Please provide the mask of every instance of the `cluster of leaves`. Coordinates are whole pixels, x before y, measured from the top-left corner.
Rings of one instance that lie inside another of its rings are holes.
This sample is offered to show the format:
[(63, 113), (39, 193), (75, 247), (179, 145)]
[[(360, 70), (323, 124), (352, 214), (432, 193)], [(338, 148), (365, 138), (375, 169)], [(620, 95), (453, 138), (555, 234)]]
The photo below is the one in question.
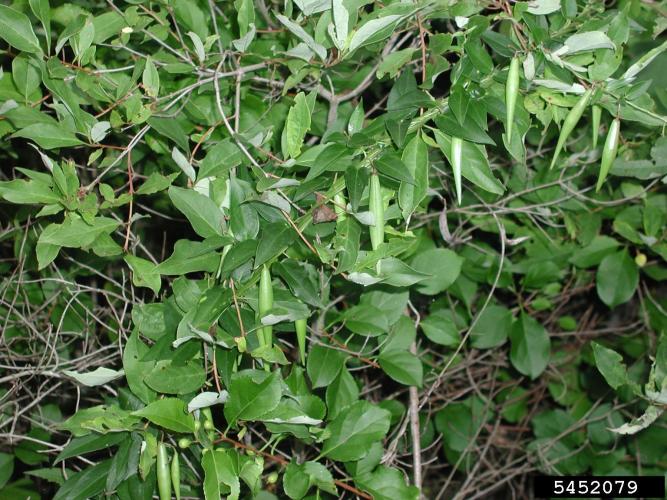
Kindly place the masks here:
[[(3, 70), (0, 74), (1, 202), (0, 498), (166, 498), (170, 495), (208, 498), (360, 498), (481, 497), (529, 486), (525, 479), (535, 470), (557, 474), (662, 472), (667, 456), (664, 448), (667, 396), (667, 280), (666, 93), (659, 70), (667, 65), (664, 5), (630, 0), (616, 3), (558, 0), (522, 2), (459, 0), (293, 0), (62, 2), (19, 0), (0, 8)], [(164, 444), (173, 460), (171, 488), (158, 471)], [(614, 119), (620, 122), (620, 146), (604, 139)], [(601, 156), (614, 163), (599, 176)], [(305, 340), (296, 325), (308, 324)]]

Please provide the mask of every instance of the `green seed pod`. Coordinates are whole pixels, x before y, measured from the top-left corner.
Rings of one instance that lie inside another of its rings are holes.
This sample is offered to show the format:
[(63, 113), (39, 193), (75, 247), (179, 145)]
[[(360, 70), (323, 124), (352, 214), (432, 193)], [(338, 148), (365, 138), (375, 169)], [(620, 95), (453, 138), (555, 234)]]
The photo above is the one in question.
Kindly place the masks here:
[(511, 143), (514, 117), (516, 104), (519, 91), (520, 76), (519, 75), (519, 58), (514, 56), (510, 64), (506, 84), (506, 120), (507, 144)]
[(171, 475), (171, 480), (175, 494), (176, 500), (180, 500), (180, 472), (179, 457), (178, 452), (175, 452), (172, 458), (171, 463), (170, 471)]
[(205, 420), (205, 421), (203, 426), (205, 430), (210, 431), (214, 430), (215, 428), (214, 423), (210, 420)]
[(201, 423), (199, 420), (195, 420), (194, 424), (194, 428), (195, 434), (201, 429)]
[(370, 177), (369, 186), (369, 209), (374, 218), (374, 224), (370, 228), (370, 236), (372, 249), (375, 250), (384, 242), (384, 206), (379, 178), (377, 173), (373, 172)]
[(277, 472), (273, 472), (268, 475), (266, 480), (268, 484), (274, 484), (278, 481), (279, 477), (278, 473)]
[(307, 325), (307, 319), (299, 319), (295, 321), (295, 326), (298, 345), (300, 357), (301, 364), (305, 365), (306, 349)]
[(605, 142), (602, 154), (600, 170), (596, 187), (596, 193), (600, 190), (617, 155), (620, 132), (620, 121), (617, 117), (612, 123), (609, 129)]
[(347, 216), (345, 209), (346, 205), (346, 201), (345, 197), (341, 191), (335, 195), (333, 199), (334, 203), (334, 211), (337, 216), (337, 221), (341, 222), (345, 220)]
[(596, 105), (592, 105), (592, 146), (594, 150), (597, 146), (599, 134), (601, 117), (602, 109)]
[(186, 449), (190, 446), (192, 442), (190, 439), (183, 437), (184, 438), (180, 438), (178, 442), (178, 446), (182, 449)]
[(462, 197), (462, 188), (461, 171), (462, 153), (463, 139), (456, 137), (451, 137), (451, 149), (450, 156), (454, 178), (455, 185), (458, 204), (460, 205)]
[(635, 258), (635, 262), (637, 266), (641, 268), (645, 266), (647, 262), (647, 257), (646, 255), (642, 253), (638, 253)]
[(171, 500), (171, 479), (167, 447), (162, 441), (158, 445), (156, 467), (158, 491), (160, 500)]
[(241, 354), (242, 353), (246, 352), (247, 348), (247, 343), (245, 337), (237, 337), (233, 340), (236, 340), (237, 348)]
[[(268, 266), (264, 265), (261, 271), (259, 286), (259, 297), (258, 306), (260, 319), (272, 309), (273, 305), (273, 294), (270, 270)], [(260, 345), (272, 346), (272, 326), (262, 326), (258, 334), (263, 336), (264, 343), (262, 344), (260, 339)]]
[(566, 117), (563, 123), (551, 163), (550, 168), (553, 168), (567, 140), (579, 121), (584, 111), (589, 104), (593, 89), (589, 88), (570, 111)]

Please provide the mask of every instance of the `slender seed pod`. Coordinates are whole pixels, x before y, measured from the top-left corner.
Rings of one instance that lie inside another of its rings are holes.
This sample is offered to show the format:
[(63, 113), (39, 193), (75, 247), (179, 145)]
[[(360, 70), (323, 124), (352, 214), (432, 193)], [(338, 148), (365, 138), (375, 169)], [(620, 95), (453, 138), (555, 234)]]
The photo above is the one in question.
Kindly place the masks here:
[(345, 210), (346, 204), (346, 200), (344, 194), (340, 192), (335, 194), (333, 199), (334, 203), (334, 211), (337, 216), (337, 222), (343, 222), (347, 218), (347, 214)]
[(519, 75), (519, 58), (514, 56), (510, 64), (506, 84), (506, 120), (507, 144), (511, 143), (514, 117), (516, 104), (519, 91), (520, 76)]
[(456, 137), (451, 137), (451, 149), (450, 156), (454, 178), (455, 185), (458, 204), (461, 205), (462, 193), (461, 167), (462, 157), (462, 153), (463, 139)]
[(592, 146), (594, 150), (597, 147), (600, 125), (602, 109), (596, 105), (592, 105)]
[(612, 123), (607, 134), (602, 154), (600, 170), (596, 187), (596, 192), (599, 192), (617, 155), (620, 132), (620, 121), (617, 117)]
[(171, 479), (167, 448), (167, 447), (162, 441), (158, 445), (156, 467), (157, 481), (159, 496), (159, 500), (171, 500)]
[[(259, 286), (259, 313), (260, 319), (272, 309), (273, 305), (273, 294), (270, 270), (268, 266), (264, 265), (261, 271)], [(263, 335), (264, 345), (272, 346), (272, 326), (268, 325), (269, 326), (262, 326), (260, 330), (260, 334)]]
[(299, 319), (295, 321), (295, 325), (296, 333), (301, 364), (305, 365), (306, 351), (307, 319)]
[(171, 480), (176, 500), (180, 500), (181, 497), (180, 492), (180, 474), (179, 455), (176, 451), (172, 457), (170, 470), (171, 476)]
[(213, 414), (210, 409), (211, 408), (207, 407), (201, 409), (201, 413), (204, 417), (204, 422), (209, 422), (213, 423)]
[(589, 88), (570, 111), (566, 117), (563, 123), (551, 163), (550, 169), (554, 167), (559, 155), (563, 148), (568, 138), (576, 126), (589, 103), (593, 90)]
[(369, 208), (374, 217), (374, 224), (370, 228), (370, 236), (372, 249), (375, 250), (384, 242), (384, 207), (379, 178), (376, 172), (373, 172), (370, 177), (369, 186)]

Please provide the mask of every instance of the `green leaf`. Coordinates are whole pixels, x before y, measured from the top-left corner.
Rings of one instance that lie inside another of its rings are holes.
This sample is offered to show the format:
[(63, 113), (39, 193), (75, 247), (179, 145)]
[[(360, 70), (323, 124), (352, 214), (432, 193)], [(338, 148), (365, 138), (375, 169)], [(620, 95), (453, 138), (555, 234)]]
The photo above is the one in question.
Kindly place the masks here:
[(120, 483), (130, 477), (137, 473), (142, 441), (137, 433), (131, 433), (129, 439), (124, 440), (120, 445), (113, 457), (109, 473), (106, 479), (105, 490), (110, 491), (116, 490)]
[(561, 6), (561, 0), (532, 0), (527, 7), (527, 11), (532, 14), (537, 15), (546, 15), (554, 12), (560, 10)]
[(653, 48), (644, 54), (635, 62), (629, 67), (621, 77), (622, 80), (633, 79), (638, 73), (644, 69), (659, 55), (664, 51), (667, 50), (667, 41), (665, 41), (660, 45)]
[(360, 335), (373, 336), (381, 335), (387, 332), (389, 325), (386, 315), (378, 308), (372, 305), (364, 304), (359, 304), (348, 309), (343, 315), (346, 327), (351, 331)]
[(224, 409), (225, 418), (230, 425), (236, 425), (238, 420), (255, 420), (274, 409), (278, 404), (282, 395), (280, 378), (277, 373), (267, 373), (250, 370), (246, 370), (233, 374), (229, 388), (229, 398)]
[(287, 259), (272, 266), (272, 271), (283, 279), (288, 285), (294, 296), (306, 303), (315, 307), (322, 307), (323, 305), (320, 296), (317, 270), (310, 264), (290, 259)]
[(428, 153), (427, 146), (418, 134), (407, 144), (403, 152), (402, 159), (410, 176), (414, 179), (414, 183), (401, 182), (398, 199), (404, 219), (409, 222), (410, 217), (421, 201), (425, 198), (428, 187)]
[[(149, 351), (149, 347), (141, 341), (137, 330), (134, 330), (128, 338), (123, 351), (123, 366), (128, 385), (133, 394), (146, 404), (156, 399), (156, 394), (144, 382), (144, 378), (149, 371), (153, 368), (155, 362), (143, 360)], [(133, 314), (133, 320), (136, 325), (138, 323), (134, 320)]]
[(175, 243), (172, 255), (156, 267), (156, 272), (163, 275), (181, 275), (194, 272), (207, 272), (212, 273), (217, 270), (221, 260), (220, 255), (214, 251), (233, 242), (232, 238), (226, 237), (212, 236), (201, 242), (186, 240), (179, 240)]
[(322, 61), (326, 60), (327, 53), (325, 48), (314, 40), (312, 36), (305, 31), (302, 27), (281, 14), (277, 14), (276, 17), (285, 27), (308, 46)]
[(368, 169), (360, 167), (351, 167), (346, 170), (345, 175), (345, 182), (349, 197), (350, 204), (354, 213), (358, 210), (363, 192), (369, 182), (369, 174)]
[(27, 180), (17, 179), (10, 181), (0, 181), (0, 196), (8, 202), (16, 204), (53, 204), (58, 203), (63, 199), (53, 191), (49, 184), (36, 180)]
[(479, 433), (479, 428), (483, 427), (484, 423), (492, 417), (492, 413), (486, 408), (486, 403), (477, 397), (471, 397), (462, 401), (458, 401), (447, 405), (435, 415), (435, 424), (437, 431), (441, 433), (447, 447), (455, 451), (461, 452), (474, 445), (474, 441)]
[(613, 238), (603, 235), (595, 237), (588, 245), (581, 249), (576, 251), (569, 261), (576, 266), (582, 268), (591, 267), (600, 264), (603, 258), (613, 252), (619, 246), (619, 242)]
[(225, 256), (221, 270), (222, 275), (226, 276), (254, 257), (257, 249), (257, 240), (245, 240), (235, 243)]
[(104, 434), (112, 432), (119, 432), (131, 430), (140, 420), (127, 411), (121, 409), (115, 405), (99, 405), (80, 410), (63, 423), (59, 425), (59, 428), (66, 430), (76, 436), (81, 436), (89, 434), (93, 432)]
[(299, 500), (304, 497), (313, 486), (335, 496), (337, 492), (333, 477), (328, 469), (318, 462), (308, 461), (302, 464), (297, 464), (292, 462), (288, 465), (283, 478), (283, 488), (287, 496), (292, 499)]
[(429, 314), (429, 315), (419, 323), (421, 327), (428, 339), (437, 344), (453, 348), (458, 346), (461, 340), (461, 336), (449, 310), (439, 309)]
[(4, 487), (11, 477), (13, 473), (14, 467), (14, 454), (0, 453), (0, 489)]
[(49, 0), (29, 0), (30, 7), (33, 13), (40, 21), (45, 31), (47, 44), (47, 53), (51, 52), (51, 27), (50, 23), (51, 19), (51, 8), (49, 4)]
[(422, 364), (416, 356), (408, 351), (396, 350), (392, 350), (384, 352), (379, 356), (378, 361), (384, 372), (394, 380), (404, 385), (421, 387), (423, 382), (423, 369)]
[[(51, 224), (46, 227), (39, 237), (37, 245), (37, 252), (39, 267), (41, 269), (48, 265), (56, 256), (59, 247), (78, 248), (86, 247), (91, 245), (100, 234), (109, 234), (120, 224), (117, 220), (105, 217), (96, 217), (90, 225), (77, 215), (69, 215), (62, 224)], [(49, 249), (48, 253), (40, 252), (40, 246), (42, 249)], [(43, 257), (48, 254), (48, 258)]]
[(217, 235), (221, 236), (224, 223), (223, 215), (221, 211), (211, 199), (191, 189), (187, 189), (171, 186), (168, 191), (169, 196), (175, 207), (183, 213), (190, 222), (195, 232), (201, 237), (206, 238)]
[(146, 60), (146, 63), (142, 75), (142, 82), (144, 90), (149, 97), (158, 97), (160, 86), (160, 80), (158, 71), (150, 55)]
[(192, 433), (195, 429), (194, 419), (192, 415), (187, 412), (187, 407), (185, 402), (179, 399), (173, 398), (165, 398), (152, 402), (145, 407), (132, 413), (134, 415), (145, 418), (154, 424), (175, 432), (184, 433)]
[(626, 250), (605, 256), (599, 266), (596, 275), (597, 293), (601, 300), (608, 306), (612, 308), (629, 301), (634, 294), (639, 282), (639, 274), (637, 266)]
[(331, 383), (327, 385), (326, 394), (326, 400), (329, 420), (335, 418), (342, 410), (355, 402), (359, 399), (359, 389), (354, 379), (345, 366), (343, 366), (338, 375)]
[(334, 25), (334, 36), (332, 36), (334, 43), (339, 50), (343, 50), (349, 31), (349, 12), (344, 4), (343, 0), (332, 0), (332, 14)]
[(4, 5), (0, 5), (0, 37), (13, 47), (22, 51), (41, 55), (42, 51), (39, 42), (34, 32), (29, 18), (22, 13), (14, 9)]
[[(203, 489), (205, 500), (220, 500), (225, 494), (227, 499), (231, 500), (235, 500), (239, 498), (240, 490), (240, 485), (238, 475), (232, 458), (229, 452), (223, 449), (205, 449), (203, 455), (201, 464), (205, 474)], [(227, 488), (221, 489), (221, 484)]]
[(189, 160), (183, 155), (178, 148), (174, 147), (173, 146), (171, 158), (177, 165), (186, 175), (190, 180), (190, 181), (195, 182), (196, 178), (196, 173)]
[(497, 305), (489, 305), (481, 314), (472, 328), (470, 334), (471, 346), (478, 349), (487, 349), (497, 347), (505, 343), (512, 327), (513, 318), (510, 310), (503, 306)]
[[(348, 48), (349, 53), (370, 43), (375, 43), (390, 36), (390, 32), (383, 33), (382, 30), (398, 22), (403, 17), (399, 15), (388, 15), (386, 16), (371, 20), (363, 24), (351, 37)], [(380, 33), (380, 37), (376, 36)]]
[(294, 105), (290, 108), (285, 125), (284, 133), (286, 148), (284, 152), (285, 157), (295, 158), (301, 154), (301, 150), (305, 136), (310, 128), (311, 120), (311, 112), (305, 94), (299, 91), (294, 100)]
[(308, 354), (307, 361), (307, 372), (313, 388), (327, 387), (334, 381), (345, 364), (346, 356), (342, 352), (330, 347), (323, 345), (314, 345)]
[(395, 78), (403, 67), (411, 60), (415, 50), (414, 48), (407, 48), (389, 53), (383, 58), (376, 72), (377, 79), (381, 78), (386, 74), (388, 74), (390, 78)]
[(32, 140), (45, 149), (52, 149), (64, 147), (71, 147), (84, 144), (71, 132), (63, 127), (48, 123), (35, 123), (25, 127), (11, 135), (12, 138), (24, 138)]
[(603, 346), (597, 342), (592, 342), (592, 347), (596, 366), (607, 382), (613, 389), (617, 389), (628, 382), (628, 376), (627, 369), (623, 360), (622, 356), (613, 350)]
[(54, 500), (85, 500), (96, 496), (104, 491), (108, 475), (112, 464), (112, 460), (105, 460), (72, 475), (67, 480), (60, 488), (54, 496)]
[(383, 284), (398, 287), (408, 287), (414, 284), (428, 279), (430, 275), (426, 273), (422, 273), (414, 269), (399, 259), (392, 257), (377, 261), (377, 266), (380, 270), (379, 278)]
[(93, 433), (88, 435), (74, 438), (65, 446), (55, 459), (54, 464), (57, 464), (64, 460), (69, 458), (82, 456), (89, 453), (104, 449), (108, 449), (118, 444), (127, 439), (128, 433), (123, 433), (97, 434)]
[(393, 500), (397, 499), (406, 500), (418, 500), (420, 497), (419, 490), (414, 486), (408, 484), (403, 473), (397, 469), (380, 465), (373, 471), (355, 477), (355, 482), (357, 486), (370, 493), (375, 500)]
[[(503, 194), (505, 189), (502, 185), (493, 175), (491, 171), (484, 147), (469, 141), (463, 141), (461, 172), (462, 176), (468, 180), (486, 191), (499, 195)], [(451, 139), (437, 130), (433, 130), (436, 141), (442, 152), (451, 163), (450, 152), (450, 145)]]
[(375, 166), (380, 174), (387, 176), (398, 181), (406, 182), (414, 185), (415, 183), (414, 179), (410, 171), (401, 158), (397, 154), (389, 153), (382, 156), (382, 157), (375, 161)]
[(236, 239), (241, 240), (255, 239), (259, 230), (259, 220), (257, 212), (250, 203), (245, 203), (251, 195), (251, 189), (246, 182), (241, 181), (236, 178), (232, 177), (229, 182), (229, 203), (230, 229)]
[(577, 33), (568, 37), (565, 41), (564, 45), (553, 53), (560, 57), (566, 54), (573, 54), (579, 52), (600, 49), (614, 49), (616, 48), (614, 44), (604, 32), (600, 31), (591, 31), (589, 32)]
[(339, 221), (336, 226), (336, 234), (334, 242), (334, 248), (338, 251), (337, 258), (338, 260), (337, 273), (347, 272), (353, 268), (356, 262), (360, 248), (361, 226), (356, 220), (351, 217), (346, 217), (343, 221)]
[(132, 280), (134, 285), (140, 287), (146, 287), (151, 289), (156, 295), (159, 293), (161, 286), (161, 281), (160, 274), (156, 271), (157, 266), (148, 260), (132, 255), (127, 255), (123, 258), (132, 270)]
[(257, 247), (255, 258), (254, 267), (256, 269), (263, 264), (285, 251), (290, 244), (296, 239), (296, 232), (289, 226), (280, 222), (267, 224), (262, 231), (262, 235)]
[(549, 361), (551, 344), (549, 336), (544, 327), (533, 318), (526, 313), (522, 313), (519, 318), (514, 324), (510, 334), (511, 345), (510, 358), (513, 366), (521, 373), (528, 376), (532, 379), (536, 379), (545, 369)]
[(358, 460), (366, 454), (371, 444), (380, 440), (387, 434), (390, 424), (390, 413), (386, 410), (380, 408), (365, 401), (360, 401), (345, 409), (325, 428), (330, 437), (324, 441), (321, 455), (333, 460), (344, 461), (351, 461)]
[[(187, 131), (183, 129), (183, 127), (179, 121), (172, 118), (152, 116), (146, 121), (151, 127), (151, 129), (175, 142), (183, 151), (189, 152), (188, 138)], [(204, 167), (208, 165), (213, 158), (209, 158), (212, 152), (217, 152), (214, 146), (208, 153), (207, 157), (202, 160), (201, 165), (203, 171), (207, 170)], [(212, 156), (216, 156), (214, 153)]]
[(427, 295), (436, 295), (442, 292), (451, 286), (458, 277), (464, 260), (454, 252), (450, 250), (439, 248), (434, 248), (418, 254), (413, 260), (411, 264), (414, 269), (432, 276), (419, 282), (417, 289), (420, 293)]
[(123, 370), (118, 371), (103, 367), (99, 367), (94, 370), (88, 372), (82, 373), (75, 371), (63, 370), (64, 374), (75, 379), (76, 381), (85, 386), (92, 387), (106, 384), (124, 376)]
[(167, 189), (178, 175), (176, 172), (167, 176), (164, 176), (154, 171), (141, 185), (136, 192), (137, 195), (147, 195), (156, 193)]
[(201, 360), (188, 360), (183, 364), (177, 363), (171, 360), (164, 360), (158, 361), (153, 369), (149, 373), (145, 375), (144, 381), (148, 386), (159, 393), (183, 395), (193, 393), (203, 386), (206, 380), (206, 374)]

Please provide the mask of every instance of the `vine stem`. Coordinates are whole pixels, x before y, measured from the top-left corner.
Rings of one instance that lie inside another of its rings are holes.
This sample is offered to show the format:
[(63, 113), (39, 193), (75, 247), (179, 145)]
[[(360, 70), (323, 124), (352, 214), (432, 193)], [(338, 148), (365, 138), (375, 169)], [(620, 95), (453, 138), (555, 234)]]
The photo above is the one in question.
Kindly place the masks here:
[[(413, 470), (414, 485), (419, 491), (419, 498), (422, 498), (422, 468), (421, 445), (419, 414), (419, 395), (417, 386), (409, 386), (410, 424), (412, 440)], [(413, 342), (410, 348), (412, 354), (417, 355), (417, 351), (416, 342)]]
[(133, 181), (134, 173), (132, 165), (131, 156), (131, 151), (129, 151), (127, 155), (127, 167), (128, 181), (129, 185), (128, 187), (130, 198), (129, 203), (127, 224), (125, 236), (124, 246), (123, 248), (126, 253), (128, 252), (130, 235), (131, 233), (131, 228), (133, 213), (134, 182)]

